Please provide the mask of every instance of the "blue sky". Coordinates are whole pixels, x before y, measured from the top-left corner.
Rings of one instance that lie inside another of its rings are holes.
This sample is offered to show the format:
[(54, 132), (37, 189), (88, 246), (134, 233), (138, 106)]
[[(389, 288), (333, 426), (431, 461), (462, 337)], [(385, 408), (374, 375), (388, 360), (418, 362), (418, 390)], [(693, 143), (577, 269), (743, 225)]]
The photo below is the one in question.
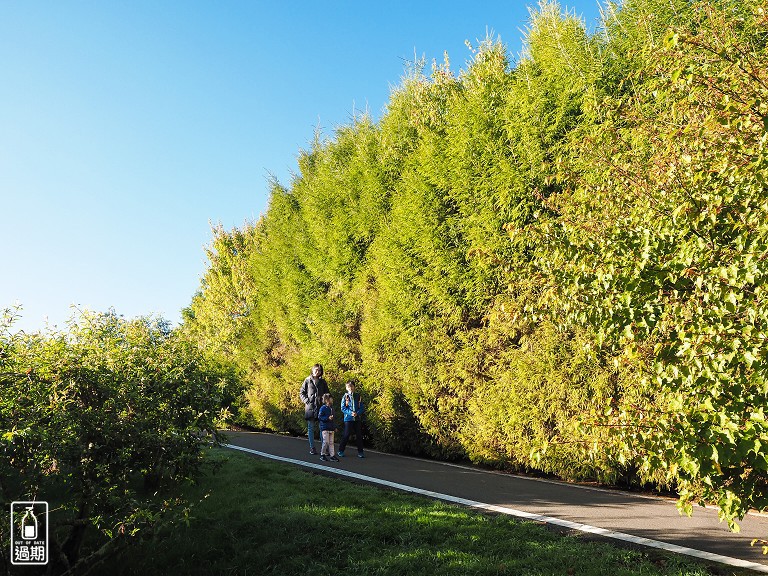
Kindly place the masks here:
[[(0, 309), (18, 302), (24, 307), (16, 329), (39, 330), (48, 322), (60, 327), (72, 313), (71, 305), (94, 310), (114, 309), (128, 317), (155, 313), (175, 323), (197, 289), (206, 264), (204, 246), (211, 240), (210, 222), (219, 222), (229, 229), (257, 219), (267, 206), (270, 175), (289, 185), (299, 150), (308, 147), (318, 126), (326, 137), (362, 109), (379, 119), (392, 89), (400, 83), (407, 62), (420, 57), (441, 62), (447, 50), (454, 72), (464, 67), (470, 55), (464, 41), (482, 40), (488, 31), (501, 38), (515, 59), (519, 52), (531, 2), (330, 2), (237, 1), (217, 2), (142, 0), (63, 1), (3, 0), (0, 9)], [(593, 29), (599, 15), (598, 0), (567, 3)]]

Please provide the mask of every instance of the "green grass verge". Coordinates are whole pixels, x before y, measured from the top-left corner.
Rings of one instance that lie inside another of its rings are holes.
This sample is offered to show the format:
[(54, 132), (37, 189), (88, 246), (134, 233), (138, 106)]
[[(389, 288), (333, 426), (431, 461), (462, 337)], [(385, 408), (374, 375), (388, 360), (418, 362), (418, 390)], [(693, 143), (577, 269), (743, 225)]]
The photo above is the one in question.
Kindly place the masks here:
[(214, 473), (209, 473), (197, 486), (187, 489), (187, 496), (195, 502), (188, 522), (163, 531), (151, 540), (138, 541), (91, 573), (115, 576), (139, 574), (146, 576), (174, 574), (203, 575), (217, 574), (238, 575), (274, 574), (285, 575), (442, 575), (670, 575), (703, 576), (711, 573), (706, 567), (682, 557), (628, 549), (575, 536), (563, 536), (534, 523), (520, 521), (506, 516), (485, 514), (424, 498), (305, 472), (291, 465), (275, 463), (226, 450), (214, 448), (208, 457), (222, 466)]

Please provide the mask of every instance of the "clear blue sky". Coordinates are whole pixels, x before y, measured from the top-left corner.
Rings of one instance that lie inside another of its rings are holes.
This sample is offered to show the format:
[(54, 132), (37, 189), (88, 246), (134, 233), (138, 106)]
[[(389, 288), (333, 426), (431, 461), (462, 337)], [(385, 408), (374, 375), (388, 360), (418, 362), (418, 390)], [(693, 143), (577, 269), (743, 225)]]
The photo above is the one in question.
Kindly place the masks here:
[[(0, 309), (19, 301), (25, 310), (16, 327), (30, 331), (43, 328), (46, 320), (61, 327), (74, 305), (99, 311), (111, 308), (128, 317), (157, 313), (176, 324), (198, 287), (206, 262), (203, 248), (211, 239), (209, 222), (220, 222), (228, 229), (256, 219), (267, 206), (270, 174), (289, 185), (299, 150), (308, 146), (318, 125), (326, 136), (350, 121), (354, 110), (367, 110), (378, 120), (393, 87), (399, 84), (407, 62), (416, 56), (441, 62), (446, 50), (456, 72), (470, 56), (464, 43), (484, 39), (487, 30), (500, 37), (515, 58), (520, 51), (530, 3), (515, 1), (465, 2), (446, 1), (342, 2), (113, 0), (81, 1), (4, 0), (0, 5)], [(599, 15), (598, 0), (567, 3), (594, 29)]]

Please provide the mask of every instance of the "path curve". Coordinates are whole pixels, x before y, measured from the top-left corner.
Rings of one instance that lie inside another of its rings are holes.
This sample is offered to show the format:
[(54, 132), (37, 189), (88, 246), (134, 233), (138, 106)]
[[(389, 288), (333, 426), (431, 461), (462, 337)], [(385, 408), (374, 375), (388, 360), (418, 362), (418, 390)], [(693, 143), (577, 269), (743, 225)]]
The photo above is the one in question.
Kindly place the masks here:
[(321, 461), (308, 453), (307, 439), (256, 432), (227, 432), (229, 448), (331, 474), (419, 494), (458, 504), (515, 516), (645, 546), (662, 549), (732, 566), (768, 573), (768, 559), (758, 546), (750, 546), (752, 539), (768, 537), (768, 515), (749, 515), (740, 522), (741, 533), (731, 533), (725, 524), (718, 521), (716, 510), (696, 507), (692, 517), (681, 516), (671, 499), (588, 487), (484, 470), (479, 468), (366, 450), (366, 459), (357, 459), (354, 449), (338, 463)]

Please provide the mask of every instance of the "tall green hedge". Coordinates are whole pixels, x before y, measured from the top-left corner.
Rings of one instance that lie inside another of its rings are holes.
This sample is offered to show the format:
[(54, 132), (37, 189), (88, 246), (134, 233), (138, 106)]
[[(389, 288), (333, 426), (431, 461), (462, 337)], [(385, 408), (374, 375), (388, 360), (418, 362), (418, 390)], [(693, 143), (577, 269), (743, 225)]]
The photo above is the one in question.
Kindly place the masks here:
[(250, 388), (238, 418), (252, 425), (301, 433), (304, 424), (297, 391), (312, 364), (321, 362), (337, 396), (348, 378), (358, 380), (370, 406), (367, 423), (371, 442), (386, 449), (446, 458), (463, 458), (516, 469), (534, 469), (570, 478), (652, 480), (679, 488), (684, 506), (697, 496), (720, 502), (723, 517), (732, 522), (751, 506), (765, 508), (768, 430), (764, 425), (766, 350), (762, 282), (766, 253), (766, 129), (768, 125), (767, 21), (765, 1), (752, 5), (721, 0), (626, 0), (620, 7), (606, 4), (602, 26), (590, 36), (582, 21), (547, 0), (531, 13), (523, 57), (514, 62), (501, 42), (492, 38), (472, 47), (466, 68), (455, 74), (447, 58), (427, 75), (422, 69), (409, 70), (378, 121), (362, 116), (300, 153), (299, 172), (288, 186), (274, 183), (269, 208), (255, 224), (230, 231), (215, 228), (206, 278), (186, 314), (185, 329), (201, 344), (238, 363)]

